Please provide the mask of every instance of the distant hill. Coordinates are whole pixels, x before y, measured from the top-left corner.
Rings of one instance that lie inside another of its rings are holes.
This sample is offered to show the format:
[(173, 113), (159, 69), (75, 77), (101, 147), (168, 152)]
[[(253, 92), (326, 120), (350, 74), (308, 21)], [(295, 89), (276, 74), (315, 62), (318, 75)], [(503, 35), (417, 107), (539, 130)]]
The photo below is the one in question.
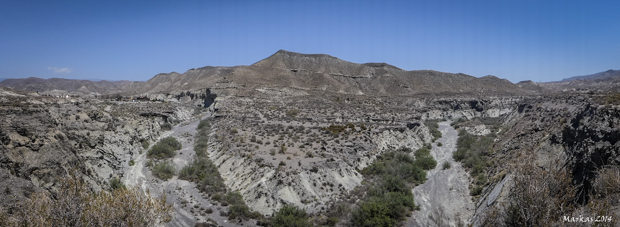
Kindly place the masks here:
[(264, 93), (284, 93), (300, 95), (316, 92), (325, 92), (362, 95), (401, 96), (420, 94), (459, 94), (494, 95), (517, 94), (529, 93), (507, 80), (491, 76), (478, 78), (464, 74), (447, 73), (430, 70), (421, 70), (407, 71), (385, 63), (373, 63), (359, 64), (345, 61), (329, 55), (321, 54), (304, 54), (282, 50), (249, 66), (219, 67), (206, 67), (188, 70), (184, 73), (171, 72), (159, 74), (137, 87), (127, 90), (129, 93), (137, 94), (178, 91), (206, 88), (229, 94), (246, 95), (257, 92)]
[(606, 71), (593, 74), (580, 76), (576, 76), (568, 78), (561, 80), (561, 82), (565, 82), (577, 80), (592, 80), (605, 79), (615, 77), (620, 77), (620, 70), (613, 70), (611, 69)]
[(57, 78), (45, 79), (30, 77), (31, 78), (15, 79), (7, 79), (0, 82), (0, 86), (3, 86), (19, 90), (35, 92), (64, 91), (68, 93), (75, 93), (83, 95), (98, 94), (103, 94), (118, 93), (123, 91), (122, 88), (127, 85), (140, 82), (124, 81), (102, 81), (80, 80)]
[(551, 82), (539, 83), (539, 85), (551, 90), (558, 92), (620, 92), (620, 70), (609, 70), (589, 75), (571, 77), (560, 81)]
[(281, 50), (272, 55), (249, 66), (217, 67), (210, 66), (191, 69), (183, 73), (161, 73), (145, 82), (117, 81), (101, 81), (29, 78), (23, 79), (10, 79), (0, 82), (0, 86), (5, 86), (28, 91), (41, 91), (62, 90), (81, 94), (96, 93), (104, 94), (119, 93), (130, 95), (169, 93), (209, 88), (214, 92), (220, 94), (247, 96), (258, 94), (275, 95), (306, 95), (326, 93), (381, 96), (403, 96), (433, 94), (440, 95), (466, 94), (473, 95), (516, 95), (536, 93), (538, 91), (524, 89), (505, 79), (489, 76), (478, 78), (460, 73), (455, 74), (428, 70), (419, 70), (407, 71), (385, 63), (369, 63), (361, 64), (350, 62), (325, 54), (304, 54)]

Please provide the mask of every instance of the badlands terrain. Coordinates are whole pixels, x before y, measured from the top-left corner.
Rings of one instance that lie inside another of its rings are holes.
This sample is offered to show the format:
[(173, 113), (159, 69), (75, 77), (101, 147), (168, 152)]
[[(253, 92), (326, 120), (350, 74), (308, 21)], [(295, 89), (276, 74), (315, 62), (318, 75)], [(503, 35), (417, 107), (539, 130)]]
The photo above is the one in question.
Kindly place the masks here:
[(616, 92), (617, 71), (611, 70), (590, 76), (549, 83), (521, 82), (517, 84), (493, 76), (477, 77), (426, 70), (406, 71), (385, 63), (358, 64), (321, 54), (302, 54), (282, 50), (250, 66), (196, 68), (183, 73), (162, 73), (145, 82), (117, 81), (86, 81), (59, 79), (8, 79), (0, 82), (0, 184), (1, 224), (16, 225), (22, 211), (41, 195), (60, 201), (67, 179), (82, 179), (92, 192), (113, 192), (122, 188), (136, 188), (154, 198), (163, 198), (170, 207), (170, 219), (162, 218), (159, 225), (171, 226), (550, 226), (617, 225), (620, 201), (620, 96)]

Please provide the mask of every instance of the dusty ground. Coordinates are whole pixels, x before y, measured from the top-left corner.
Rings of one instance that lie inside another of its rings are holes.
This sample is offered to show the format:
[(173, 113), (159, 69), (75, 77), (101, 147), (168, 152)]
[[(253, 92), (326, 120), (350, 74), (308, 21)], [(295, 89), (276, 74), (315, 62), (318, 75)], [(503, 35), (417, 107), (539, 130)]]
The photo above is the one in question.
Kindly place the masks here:
[[(458, 137), (458, 133), (454, 128), (450, 126), (450, 121), (439, 122), (439, 129), (442, 133), (442, 138), (438, 139), (431, 150), (431, 155), (436, 159), (438, 164), (436, 168), (427, 172), (427, 181), (423, 184), (418, 186), (413, 189), (415, 204), (421, 207), (420, 211), (415, 211), (412, 216), (407, 222), (407, 226), (458, 226), (458, 223), (468, 224), (475, 210), (475, 204), (471, 199), (468, 186), (470, 185), (469, 175), (462, 166), (461, 162), (457, 162), (452, 158), (452, 154), (456, 151), (456, 145)], [(443, 163), (447, 161), (452, 165), (450, 169), (443, 170)], [(444, 146), (436, 146), (441, 142)]]

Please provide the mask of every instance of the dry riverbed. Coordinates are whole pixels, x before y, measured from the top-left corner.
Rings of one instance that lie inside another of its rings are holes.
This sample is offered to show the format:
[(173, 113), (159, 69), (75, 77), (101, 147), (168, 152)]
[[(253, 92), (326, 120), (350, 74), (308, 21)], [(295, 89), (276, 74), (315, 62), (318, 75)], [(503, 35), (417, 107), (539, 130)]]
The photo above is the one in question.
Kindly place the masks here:
[[(177, 175), (167, 181), (163, 181), (153, 176), (150, 170), (145, 165), (148, 160), (146, 156), (147, 152), (143, 152), (135, 161), (135, 165), (131, 166), (123, 180), (124, 183), (129, 186), (138, 186), (145, 191), (149, 191), (153, 197), (160, 197), (162, 193), (166, 193), (167, 202), (174, 205), (175, 214), (171, 222), (165, 224), (165, 226), (193, 226), (198, 222), (207, 222), (221, 226), (240, 226), (239, 224), (229, 222), (228, 218), (220, 215), (220, 211), (227, 211), (227, 208), (218, 205), (209, 199), (207, 195), (202, 193), (196, 188), (196, 184), (185, 180), (180, 180)], [(176, 151), (177, 155), (172, 160), (175, 166), (177, 173), (186, 165), (192, 161), (195, 153), (193, 149), (194, 143), (194, 137), (199, 120), (195, 119), (191, 121), (179, 124), (169, 131), (163, 132), (159, 139), (162, 139), (169, 136), (175, 137), (178, 141), (182, 143), (182, 150)], [(242, 226), (254, 226), (253, 221), (244, 221)], [(150, 144), (153, 145), (158, 141), (155, 141)]]
[[(437, 162), (436, 168), (427, 172), (427, 181), (423, 184), (416, 187), (412, 190), (414, 195), (415, 203), (421, 207), (420, 211), (414, 211), (412, 216), (407, 222), (407, 226), (458, 226), (462, 223), (464, 227), (469, 222), (475, 211), (475, 205), (469, 194), (470, 177), (460, 162), (456, 162), (451, 155), (457, 150), (458, 132), (451, 126), (449, 121), (439, 123), (439, 129), (442, 133), (442, 137), (435, 142), (431, 150), (431, 154)], [(444, 162), (450, 163), (450, 169), (443, 169)], [(439, 142), (443, 146), (438, 146)]]

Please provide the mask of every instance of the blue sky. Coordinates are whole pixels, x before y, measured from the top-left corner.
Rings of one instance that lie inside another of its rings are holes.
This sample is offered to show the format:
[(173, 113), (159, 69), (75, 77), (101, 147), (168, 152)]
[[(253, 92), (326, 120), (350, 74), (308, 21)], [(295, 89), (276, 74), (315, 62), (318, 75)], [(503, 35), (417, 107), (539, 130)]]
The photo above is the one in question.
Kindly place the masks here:
[(269, 56), (280, 49), (304, 53), (323, 53), (356, 63), (385, 62), (407, 70), (429, 69), (478, 76), (493, 75), (515, 82), (523, 80), (548, 81), (620, 68), (620, 1), (502, 1), (493, 0), (445, 1), (440, 0), (412, 1), (144, 1), (8, 1), (0, 1), (0, 78), (40, 77), (91, 78), (114, 80), (146, 80), (161, 72), (184, 72), (189, 69), (210, 65), (215, 66), (249, 65)]

